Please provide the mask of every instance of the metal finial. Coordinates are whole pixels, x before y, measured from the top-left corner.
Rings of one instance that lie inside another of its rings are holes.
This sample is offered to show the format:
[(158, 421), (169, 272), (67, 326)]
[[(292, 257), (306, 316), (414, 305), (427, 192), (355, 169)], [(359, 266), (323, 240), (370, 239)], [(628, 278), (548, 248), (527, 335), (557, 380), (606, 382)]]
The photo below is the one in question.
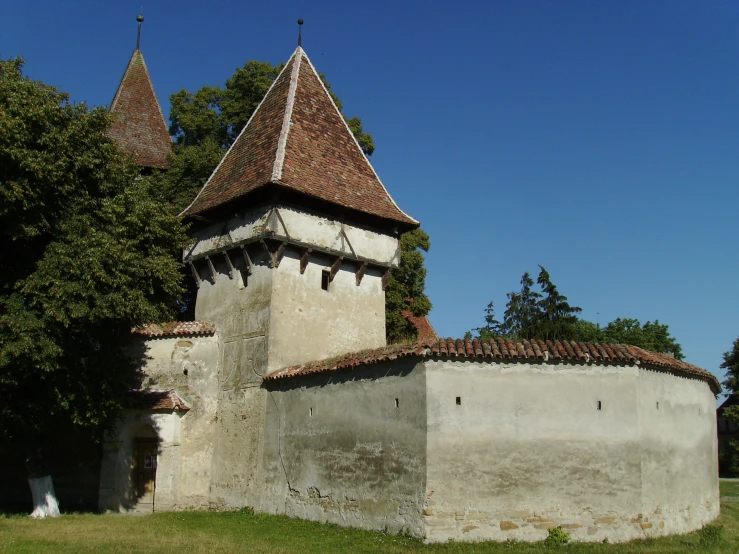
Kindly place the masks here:
[(297, 20), (299, 27), (298, 46), (302, 48), (302, 26), (304, 22), (305, 21), (301, 18)]
[(142, 24), (144, 20), (144, 16), (140, 13), (136, 18), (138, 25), (137, 47), (137, 51), (140, 47), (141, 27)]

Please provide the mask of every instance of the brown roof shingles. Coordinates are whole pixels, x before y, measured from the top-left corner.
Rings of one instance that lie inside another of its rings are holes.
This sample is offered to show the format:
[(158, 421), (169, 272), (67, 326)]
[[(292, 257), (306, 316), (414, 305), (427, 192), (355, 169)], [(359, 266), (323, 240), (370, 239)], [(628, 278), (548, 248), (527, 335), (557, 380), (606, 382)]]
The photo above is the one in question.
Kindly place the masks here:
[(134, 334), (150, 338), (160, 338), (182, 336), (195, 336), (212, 335), (216, 333), (216, 324), (202, 321), (193, 321), (183, 322), (175, 321), (158, 324), (148, 324), (133, 330)]
[(115, 117), (108, 132), (109, 136), (116, 141), (121, 149), (133, 155), (139, 166), (163, 169), (167, 168), (167, 156), (172, 152), (172, 144), (164, 118), (153, 88), (143, 56), (140, 50), (136, 48), (130, 60), (109, 110)]
[(666, 355), (645, 350), (639, 347), (619, 344), (595, 344), (570, 341), (546, 341), (536, 340), (516, 343), (499, 338), (488, 341), (451, 339), (421, 340), (411, 344), (399, 344), (285, 368), (270, 375), (265, 379), (271, 380), (330, 371), (350, 369), (360, 365), (376, 364), (404, 357), (443, 357), (482, 360), (511, 360), (515, 361), (534, 360), (539, 362), (558, 361), (568, 361), (582, 363), (615, 364), (636, 364), (660, 368), (678, 374), (693, 376), (707, 381), (716, 394), (722, 389), (717, 378), (703, 369)]
[(143, 390), (135, 390), (127, 393), (127, 407), (131, 409), (137, 409), (151, 411), (170, 411), (185, 412), (190, 410), (189, 406), (179, 396), (174, 390), (159, 391)]
[(183, 212), (183, 216), (197, 215), (236, 199), (270, 183), (346, 208), (417, 227), (418, 222), (400, 210), (382, 184), (353, 136), (302, 48), (298, 47), (229, 151), (191, 205)]

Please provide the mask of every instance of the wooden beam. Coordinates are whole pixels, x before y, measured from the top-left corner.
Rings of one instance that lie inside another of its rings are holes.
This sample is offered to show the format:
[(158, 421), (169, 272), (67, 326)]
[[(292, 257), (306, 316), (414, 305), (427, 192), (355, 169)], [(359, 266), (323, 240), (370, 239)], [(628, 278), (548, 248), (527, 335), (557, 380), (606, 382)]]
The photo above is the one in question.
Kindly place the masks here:
[(280, 245), (278, 249), (275, 253), (273, 257), (273, 264), (275, 268), (279, 267), (281, 261), (284, 254), (286, 248), (287, 242), (285, 241)]
[(286, 237), (290, 240), (291, 240), (291, 238), (286, 225), (280, 213), (279, 209), (275, 206), (274, 211), (274, 212), (276, 216), (282, 225), (285, 232)]
[(233, 279), (235, 275), (235, 270), (230, 258), (228, 254), (228, 251), (224, 250), (223, 252), (228, 269), (230, 279)]
[(269, 258), (271, 267), (274, 266), (274, 257), (272, 253), (270, 251), (266, 243), (263, 239), (260, 239), (259, 241), (263, 247)]
[(306, 268), (310, 260), (310, 255), (313, 250), (309, 248), (307, 249), (303, 249), (300, 260), (300, 275), (304, 274)]
[(358, 266), (356, 273), (356, 286), (360, 286), (361, 282), (366, 270), (368, 264), (365, 262)]
[(250, 275), (252, 274), (252, 268), (253, 264), (251, 259), (244, 245), (241, 245), (240, 247), (246, 267), (247, 274)]
[(390, 278), (390, 269), (388, 268), (385, 272), (382, 277), (382, 290), (385, 291)]
[(198, 272), (194, 264), (195, 263), (190, 262), (189, 264), (194, 280), (196, 284), (197, 288), (200, 288), (201, 280)]
[(343, 257), (338, 257), (335, 262), (334, 262), (330, 268), (330, 270), (329, 281), (332, 282), (335, 276), (338, 271), (343, 260)]
[(205, 256), (212, 281), (214, 284), (216, 281), (216, 271), (212, 262), (209, 256)]

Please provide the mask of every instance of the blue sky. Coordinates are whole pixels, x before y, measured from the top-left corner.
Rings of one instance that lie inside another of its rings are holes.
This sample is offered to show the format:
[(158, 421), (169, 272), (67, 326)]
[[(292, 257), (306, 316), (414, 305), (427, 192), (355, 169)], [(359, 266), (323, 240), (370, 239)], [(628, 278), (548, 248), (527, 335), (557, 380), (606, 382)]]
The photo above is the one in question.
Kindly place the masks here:
[[(318, 70), (326, 74), (349, 116), (360, 116), (378, 148), (371, 162), (402, 209), (421, 221), (433, 244), (427, 258), (427, 291), (434, 305), (430, 318), (440, 335), (457, 337), (481, 323), (485, 304), (494, 299), (500, 316), (504, 310), (506, 292), (517, 289), (523, 271), (536, 273), (541, 263), (570, 302), (583, 308), (582, 317), (604, 324), (620, 316), (662, 321), (683, 346), (688, 361), (720, 375), (721, 356), (739, 335), (739, 258), (737, 254), (739, 191), (739, 1), (537, 1), (209, 2), (178, 0), (145, 3), (141, 47), (166, 116), (173, 91), (221, 84), (247, 60), (285, 61), (296, 47), (297, 17), (305, 18), (303, 46)], [(0, 8), (0, 57), (25, 56), (27, 75), (56, 86), (92, 106), (109, 104), (135, 44), (140, 1), (4, 2)]]

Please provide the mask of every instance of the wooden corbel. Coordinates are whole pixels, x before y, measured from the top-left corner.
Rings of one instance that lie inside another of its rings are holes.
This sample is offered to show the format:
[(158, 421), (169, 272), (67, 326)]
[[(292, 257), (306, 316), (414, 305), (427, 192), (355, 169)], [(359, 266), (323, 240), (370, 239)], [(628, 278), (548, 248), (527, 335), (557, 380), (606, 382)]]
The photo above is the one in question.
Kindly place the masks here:
[(365, 262), (358, 266), (358, 267), (356, 271), (356, 286), (360, 286), (363, 277), (365, 273), (367, 267), (367, 263)]
[(216, 271), (214, 266), (209, 256), (205, 256), (211, 278), (214, 284), (216, 281)]
[(252, 273), (252, 268), (253, 264), (251, 259), (244, 245), (240, 245), (240, 247), (246, 267), (247, 275), (251, 275)]
[(200, 276), (193, 262), (189, 262), (190, 270), (191, 268), (192, 275), (196, 284), (197, 288), (200, 288), (201, 281)]
[(269, 258), (270, 262), (270, 266), (274, 266), (274, 257), (272, 253), (270, 251), (266, 243), (263, 239), (260, 239), (259, 241), (267, 254)]
[(228, 269), (228, 271), (230, 279), (233, 279), (235, 274), (235, 270), (227, 251), (224, 250), (223, 252)]
[(300, 261), (300, 275), (304, 274), (306, 268), (309, 262), (312, 249), (309, 248), (302, 250)]
[(382, 290), (385, 291), (390, 278), (390, 269), (388, 268), (383, 275), (381, 280), (382, 284)]
[(273, 256), (273, 264), (275, 268), (279, 267), (280, 263), (282, 259), (286, 248), (287, 243), (285, 240), (279, 247)]
[(343, 260), (343, 256), (337, 258), (330, 268), (329, 277), (329, 281), (332, 282), (335, 276), (338, 271)]

